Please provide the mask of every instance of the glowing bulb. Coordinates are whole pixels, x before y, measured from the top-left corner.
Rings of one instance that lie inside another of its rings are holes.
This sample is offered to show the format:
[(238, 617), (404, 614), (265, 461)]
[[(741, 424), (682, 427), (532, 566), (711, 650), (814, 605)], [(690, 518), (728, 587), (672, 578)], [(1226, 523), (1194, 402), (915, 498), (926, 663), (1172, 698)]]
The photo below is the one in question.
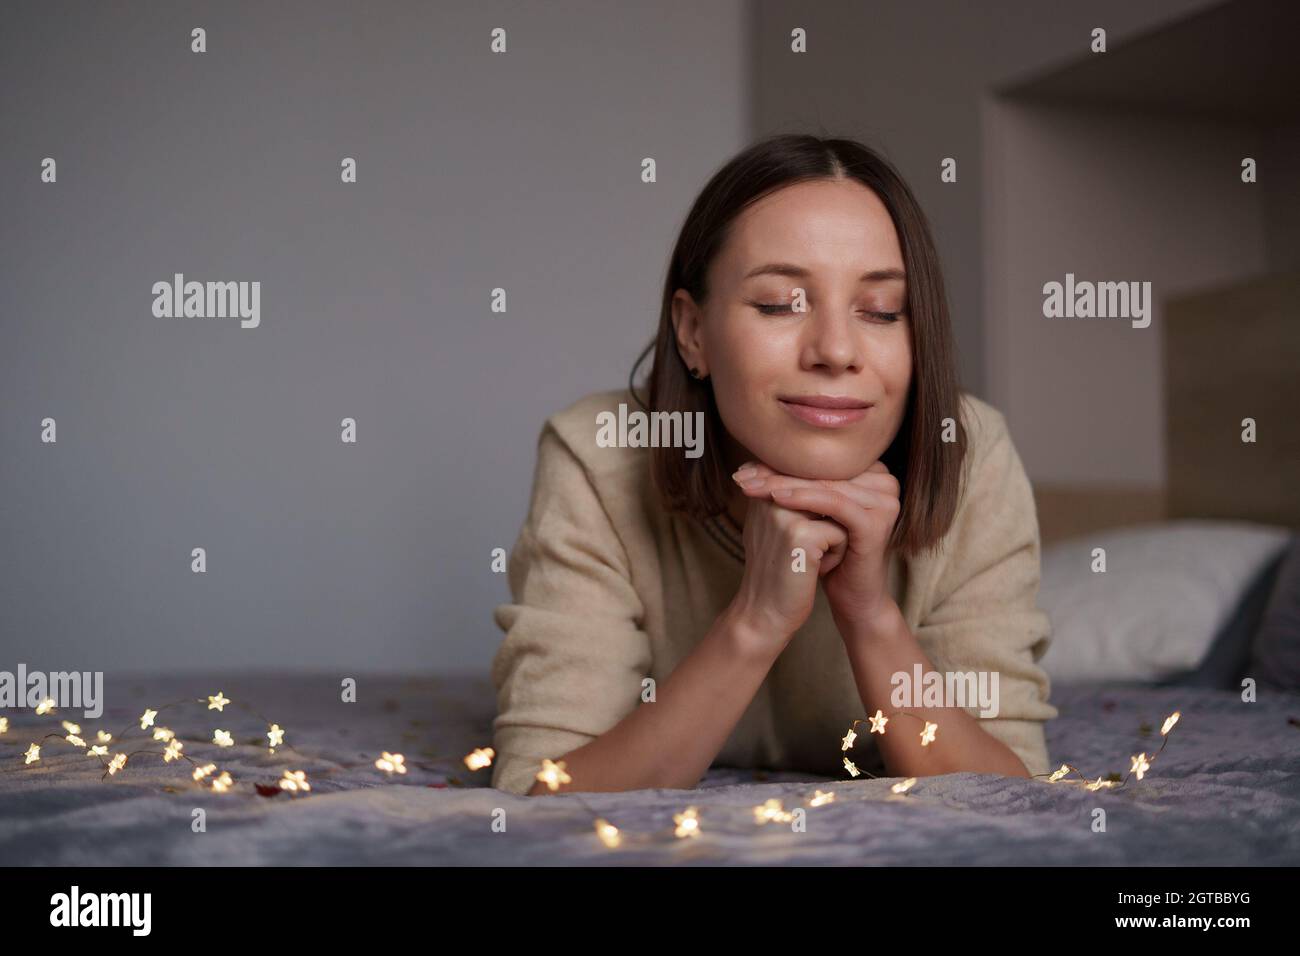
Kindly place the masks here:
[(164, 762), (169, 762), (178, 759), (182, 756), (183, 742), (179, 740), (173, 739), (168, 744), (164, 752)]
[(886, 732), (885, 729), (890, 718), (884, 716), (882, 711), (878, 709), (875, 715), (869, 718), (871, 725), (870, 733), (878, 733), (882, 735)]
[(223, 692), (219, 691), (217, 695), (208, 697), (208, 710), (214, 709), (224, 713), (224, 706), (232, 702), (224, 697)]
[(834, 801), (834, 792), (824, 792), (816, 790), (813, 797), (810, 801), (810, 806), (820, 806)]
[(607, 847), (614, 848), (618, 847), (621, 843), (622, 838), (618, 828), (601, 818), (595, 820), (595, 829), (600, 839)]
[(273, 749), (283, 744), (284, 731), (280, 728), (278, 724), (272, 724), (269, 729), (267, 734), (269, 742), (269, 748)]
[(214, 733), (213, 743), (223, 748), (233, 746), (233, 742), (232, 735), (225, 730), (217, 729)]
[(111, 760), (108, 767), (108, 775), (114, 775), (124, 767), (127, 761), (127, 755), (123, 753), (117, 753)]
[(0, 717), (0, 735), (8, 731), (8, 718), (4, 717)]
[(902, 794), (907, 792), (917, 781), (916, 777), (910, 777), (893, 785), (891, 788), (892, 793), (897, 794)]
[(70, 733), (66, 736), (66, 740), (71, 744), (80, 748), (86, 748), (86, 742), (75, 733)]
[(401, 774), (407, 774), (407, 769), (404, 764), (404, 756), (400, 754), (392, 754), (386, 751), (381, 754), (381, 758), (375, 761), (375, 766), (379, 769), (391, 774), (395, 772)]
[(196, 767), (193, 772), (193, 779), (197, 782), (216, 771), (216, 764), (208, 764), (201, 767)]
[(1139, 780), (1143, 779), (1144, 774), (1146, 770), (1150, 769), (1150, 765), (1146, 758), (1145, 752), (1131, 758), (1132, 762), (1130, 772), (1134, 772)]
[(55, 701), (51, 698), (46, 698), (39, 703), (35, 710), (36, 715), (42, 715), (55, 712)]
[(25, 765), (29, 765), (40, 760), (40, 747), (37, 743), (32, 743), (24, 754), (25, 758)]
[(306, 779), (305, 771), (290, 771), (286, 770), (283, 777), (279, 782), (280, 788), (287, 791), (294, 792), (301, 791), (306, 792), (312, 789)]
[(922, 746), (926, 746), (935, 741), (935, 734), (938, 728), (937, 724), (927, 721), (925, 727), (920, 736)]
[(140, 729), (144, 730), (154, 725), (154, 721), (159, 711), (146, 708), (140, 719)]
[(851, 727), (840, 743), (842, 751), (846, 751), (852, 748), (857, 735), (855, 730)]
[(1162, 726), (1161, 735), (1167, 735), (1180, 718), (1180, 712), (1176, 711), (1167, 718)]
[[(166, 727), (159, 726), (155, 728), (153, 739), (159, 741), (171, 741), (175, 736), (174, 732)], [(111, 740), (111, 735), (107, 735), (109, 736)]]
[(96, 738), (99, 743), (106, 743), (111, 742), (113, 738), (112, 734), (101, 730), (96, 733)]
[(62, 720), (61, 725), (68, 734), (75, 735), (81, 735), (81, 729), (79, 725), (67, 720)]
[(674, 822), (676, 823), (675, 836), (679, 838), (693, 838), (698, 836), (700, 832), (700, 827), (697, 807), (689, 806), (682, 813), (674, 815)]
[(1069, 766), (1063, 763), (1060, 768), (1052, 773), (1048, 779), (1048, 782), (1056, 782), (1066, 776), (1069, 770)]
[(227, 792), (233, 784), (233, 780), (228, 772), (223, 771), (218, 777), (214, 778), (211, 784), (212, 790), (219, 793), (223, 793)]
[(556, 791), (560, 785), (570, 783), (572, 778), (565, 770), (565, 761), (554, 762), (549, 759), (544, 759), (541, 771), (536, 775), (536, 779), (546, 784), (551, 791)]
[(472, 771), (481, 769), (490, 766), (495, 755), (493, 748), (476, 748), (474, 751), (464, 757), (464, 762), (468, 769)]
[(843, 764), (847, 772), (853, 777), (859, 776), (860, 772), (856, 766), (849, 758), (845, 757), (843, 760)]

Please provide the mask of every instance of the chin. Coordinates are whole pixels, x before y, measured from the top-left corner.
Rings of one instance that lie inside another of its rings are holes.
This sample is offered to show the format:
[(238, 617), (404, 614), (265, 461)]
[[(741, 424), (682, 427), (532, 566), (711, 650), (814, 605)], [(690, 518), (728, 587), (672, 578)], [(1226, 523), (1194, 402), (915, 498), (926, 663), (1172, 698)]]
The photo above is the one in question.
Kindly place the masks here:
[(756, 449), (759, 459), (781, 474), (812, 480), (848, 480), (861, 474), (874, 462), (874, 458), (866, 459), (860, 454), (846, 455), (843, 448), (808, 448), (801, 453), (798, 443), (790, 442), (770, 450), (770, 455)]

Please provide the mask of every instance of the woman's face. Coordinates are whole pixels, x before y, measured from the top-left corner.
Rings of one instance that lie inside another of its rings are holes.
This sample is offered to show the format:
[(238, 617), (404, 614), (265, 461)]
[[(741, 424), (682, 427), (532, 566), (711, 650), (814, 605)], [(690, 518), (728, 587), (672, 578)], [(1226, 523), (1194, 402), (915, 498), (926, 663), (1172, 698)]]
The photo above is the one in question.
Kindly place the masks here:
[[(783, 188), (750, 205), (734, 222), (731, 233), (710, 268), (708, 303), (700, 308), (686, 291), (678, 289), (672, 304), (678, 347), (687, 366), (709, 375), (727, 435), (722, 436), (730, 465), (757, 458), (782, 474), (813, 479), (850, 479), (868, 469), (892, 443), (905, 414), (913, 366), (901, 248), (889, 212), (875, 193), (852, 179), (803, 182)], [(859, 407), (835, 410), (807, 405), (827, 397), (853, 401)], [(794, 310), (802, 288), (805, 312)]]

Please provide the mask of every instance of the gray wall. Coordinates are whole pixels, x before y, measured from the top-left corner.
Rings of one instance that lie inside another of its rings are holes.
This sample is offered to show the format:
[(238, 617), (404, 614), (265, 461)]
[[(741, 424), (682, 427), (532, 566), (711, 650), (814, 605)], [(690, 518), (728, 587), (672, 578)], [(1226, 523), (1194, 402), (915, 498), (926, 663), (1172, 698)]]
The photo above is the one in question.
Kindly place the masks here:
[[(896, 164), (915, 192), (934, 228), (944, 268), (964, 385), (980, 397), (989, 396), (986, 373), (981, 202), (985, 173), (981, 151), (981, 99), (996, 87), (1085, 54), (1093, 27), (1105, 27), (1110, 46), (1220, 0), (1091, 0), (1085, 3), (1046, 3), (1041, 0), (923, 0), (883, 0), (810, 4), (796, 0), (759, 0), (758, 37), (751, 69), (755, 91), (755, 126), (759, 133), (808, 129), (852, 136), (877, 147)], [(808, 54), (790, 52), (790, 31), (798, 25), (808, 31)], [(940, 182), (940, 160), (946, 156), (958, 159), (958, 182)]]
[[(617, 4), (593, 3), (226, 3), (195, 7), (161, 2), (5, 4), (0, 19), (0, 543), (0, 669), (226, 669), (456, 670), (484, 668), (501, 638), (490, 611), (508, 596), (504, 576), (489, 572), (490, 549), (511, 546), (526, 510), (537, 435), (545, 416), (589, 391), (619, 385), (657, 320), (657, 295), (674, 232), (704, 178), (748, 140), (746, 14), (741, 2)], [(191, 279), (261, 281), (261, 327), (244, 330), (235, 319), (154, 318), (151, 285), (177, 272)], [(489, 30), (507, 28), (508, 53), (489, 54)], [(489, 312), (490, 289), (507, 289), (509, 313)], [(340, 183), (340, 160), (358, 159), (359, 182)], [(656, 157), (659, 182), (640, 183), (640, 160)], [(208, 53), (190, 53), (192, 27), (207, 28)], [(340, 419), (357, 419), (358, 444), (340, 442)], [(190, 550), (207, 548), (207, 574), (190, 572)], [(42, 158), (58, 160), (58, 183), (39, 181)], [(40, 422), (56, 418), (58, 444), (41, 444)]]

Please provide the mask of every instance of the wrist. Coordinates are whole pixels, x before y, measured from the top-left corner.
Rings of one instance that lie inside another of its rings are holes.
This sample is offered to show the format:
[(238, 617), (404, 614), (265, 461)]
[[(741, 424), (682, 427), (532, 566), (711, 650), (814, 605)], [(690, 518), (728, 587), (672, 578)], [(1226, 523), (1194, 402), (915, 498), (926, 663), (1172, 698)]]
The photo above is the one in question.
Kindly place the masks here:
[(891, 597), (887, 597), (875, 607), (855, 614), (850, 618), (837, 619), (837, 625), (844, 640), (859, 643), (886, 643), (900, 639), (905, 635), (910, 635), (910, 630), (896, 601)]
[(719, 618), (722, 631), (733, 654), (737, 656), (770, 663), (788, 643), (792, 635), (786, 629), (763, 615), (734, 602), (727, 607)]

